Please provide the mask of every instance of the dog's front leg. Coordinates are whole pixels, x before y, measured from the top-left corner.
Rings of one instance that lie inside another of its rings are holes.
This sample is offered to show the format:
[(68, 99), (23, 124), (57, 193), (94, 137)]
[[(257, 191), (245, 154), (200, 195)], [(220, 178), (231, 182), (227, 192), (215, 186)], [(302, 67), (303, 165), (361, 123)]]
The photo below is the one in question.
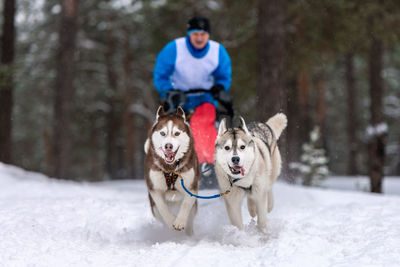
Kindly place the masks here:
[[(191, 196), (186, 193), (180, 183), (178, 183), (177, 188), (183, 195), (184, 193), (184, 198), (181, 204), (181, 206), (175, 221), (174, 220), (173, 226), (175, 230), (179, 231), (183, 230), (186, 226), (189, 215), (191, 211), (196, 200), (196, 198)], [(184, 173), (182, 173), (182, 177), (186, 177), (185, 178), (184, 182), (191, 186), (189, 187), (190, 191), (196, 194), (197, 194), (197, 186), (193, 187), (192, 183), (196, 180), (194, 169), (190, 169), (190, 170)]]
[(186, 226), (187, 221), (191, 210), (196, 200), (195, 198), (188, 195), (186, 195), (183, 200), (179, 211), (177, 216), (174, 222), (173, 223), (173, 228), (178, 231), (179, 231), (183, 230)]
[(257, 225), (259, 229), (263, 229), (266, 227), (267, 221), (267, 211), (268, 213), (267, 206), (267, 200), (268, 194), (263, 194), (256, 199), (257, 218)]
[(268, 191), (268, 213), (272, 211), (274, 205), (274, 201), (272, 189), (271, 189), (269, 190)]
[(240, 191), (236, 193), (234, 197), (230, 196), (229, 198), (225, 198), (225, 202), (228, 215), (232, 224), (237, 227), (241, 230), (243, 229), (242, 214), (241, 209), (241, 205), (244, 195), (245, 194)]
[(150, 190), (150, 194), (161, 216), (163, 220), (169, 228), (173, 229), (173, 223), (175, 219), (174, 215), (170, 210), (164, 198), (163, 192), (159, 190)]

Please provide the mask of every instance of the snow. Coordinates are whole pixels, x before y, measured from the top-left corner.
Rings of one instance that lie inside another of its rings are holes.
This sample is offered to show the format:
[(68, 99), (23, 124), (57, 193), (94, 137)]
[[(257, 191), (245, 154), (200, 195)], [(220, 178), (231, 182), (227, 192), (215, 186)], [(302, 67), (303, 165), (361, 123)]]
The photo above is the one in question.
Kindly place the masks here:
[(366, 129), (366, 134), (368, 138), (370, 138), (387, 134), (388, 130), (388, 126), (386, 122), (382, 122), (372, 126), (373, 125), (368, 125)]
[[(321, 187), (342, 190), (347, 190), (369, 192), (370, 190), (370, 182), (368, 176), (332, 176), (327, 179), (321, 182)], [(400, 177), (386, 176), (383, 181), (382, 190), (384, 194), (395, 195), (400, 195)]]
[[(309, 188), (278, 183), (274, 186), (275, 208), (269, 215), (269, 221), (266, 231), (260, 232), (248, 215), (245, 201), (243, 207), (245, 229), (240, 231), (230, 225), (222, 200), (199, 200), (199, 211), (195, 221), (195, 235), (189, 238), (183, 233), (168, 230), (153, 218), (150, 211), (145, 184), (142, 180), (115, 181), (96, 183), (81, 183), (51, 179), (37, 173), (28, 172), (12, 166), (0, 164), (0, 266), (231, 266), (398, 266), (400, 251), (400, 195), (379, 195), (359, 192)], [(217, 190), (202, 190), (201, 195), (215, 194)]]

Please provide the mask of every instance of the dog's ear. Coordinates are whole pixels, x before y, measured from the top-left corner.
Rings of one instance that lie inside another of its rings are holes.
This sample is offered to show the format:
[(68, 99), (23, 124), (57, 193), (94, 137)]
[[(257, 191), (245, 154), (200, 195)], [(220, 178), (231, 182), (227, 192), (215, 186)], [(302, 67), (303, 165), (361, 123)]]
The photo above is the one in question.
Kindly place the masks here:
[(243, 118), (243, 117), (240, 116), (239, 119), (240, 117), (240, 124), (239, 128), (241, 128), (247, 135), (251, 136), (250, 132), (249, 131)]
[(224, 119), (226, 118), (222, 119), (219, 125), (218, 134), (218, 136), (220, 136), (224, 134), (227, 130), (226, 123), (226, 119)]
[(165, 114), (164, 109), (162, 105), (160, 105), (157, 111), (157, 112), (156, 118), (157, 122), (160, 116), (164, 116)]
[(186, 122), (186, 118), (184, 110), (179, 106), (178, 105), (176, 115), (181, 116)]

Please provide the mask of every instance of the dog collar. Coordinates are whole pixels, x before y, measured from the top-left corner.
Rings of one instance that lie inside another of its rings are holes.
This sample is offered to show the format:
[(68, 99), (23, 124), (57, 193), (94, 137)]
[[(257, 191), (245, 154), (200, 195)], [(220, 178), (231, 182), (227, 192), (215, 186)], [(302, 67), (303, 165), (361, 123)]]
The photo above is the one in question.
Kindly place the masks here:
[(252, 189), (252, 185), (248, 186), (250, 187), (245, 187), (233, 184), (241, 180), (241, 178), (232, 178), (229, 174), (228, 176), (231, 187), (234, 185), (246, 191), (250, 191), (251, 193)]
[(240, 181), (241, 179), (242, 178), (238, 178), (232, 179), (233, 178), (229, 176), (229, 178), (231, 186), (236, 182)]
[(252, 185), (250, 185), (250, 186), (246, 188), (247, 187), (237, 186), (240, 188), (246, 191), (247, 191), (251, 192), (252, 190)]

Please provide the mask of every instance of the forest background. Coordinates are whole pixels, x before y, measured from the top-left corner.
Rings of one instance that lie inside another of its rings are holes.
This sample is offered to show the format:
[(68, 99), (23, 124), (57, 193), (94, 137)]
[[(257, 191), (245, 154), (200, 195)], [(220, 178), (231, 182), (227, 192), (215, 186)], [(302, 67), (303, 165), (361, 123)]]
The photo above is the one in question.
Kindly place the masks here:
[(143, 144), (159, 103), (152, 81), (152, 72), (156, 56), (162, 47), (170, 41), (186, 34), (186, 22), (194, 15), (208, 16), (211, 21), (211, 38), (223, 44), (231, 56), (233, 73), (231, 92), (233, 96), (235, 113), (241, 115), (248, 121), (265, 119), (280, 111), (288, 114), (289, 124), (286, 133), (280, 141), (284, 157), (284, 179), (294, 181), (288, 165), (300, 160), (303, 144), (309, 141), (309, 134), (316, 125), (321, 129), (320, 147), (324, 148), (329, 159), (330, 173), (340, 175), (368, 175), (371, 180), (371, 192), (382, 192), (382, 180), (385, 175), (400, 175), (400, 45), (400, 2), (395, 0), (265, 0), (209, 0), (203, 1), (185, 0), (58, 0), (2, 0), (1, 13), (0, 122), (0, 161), (59, 178), (92, 181), (143, 177)]

